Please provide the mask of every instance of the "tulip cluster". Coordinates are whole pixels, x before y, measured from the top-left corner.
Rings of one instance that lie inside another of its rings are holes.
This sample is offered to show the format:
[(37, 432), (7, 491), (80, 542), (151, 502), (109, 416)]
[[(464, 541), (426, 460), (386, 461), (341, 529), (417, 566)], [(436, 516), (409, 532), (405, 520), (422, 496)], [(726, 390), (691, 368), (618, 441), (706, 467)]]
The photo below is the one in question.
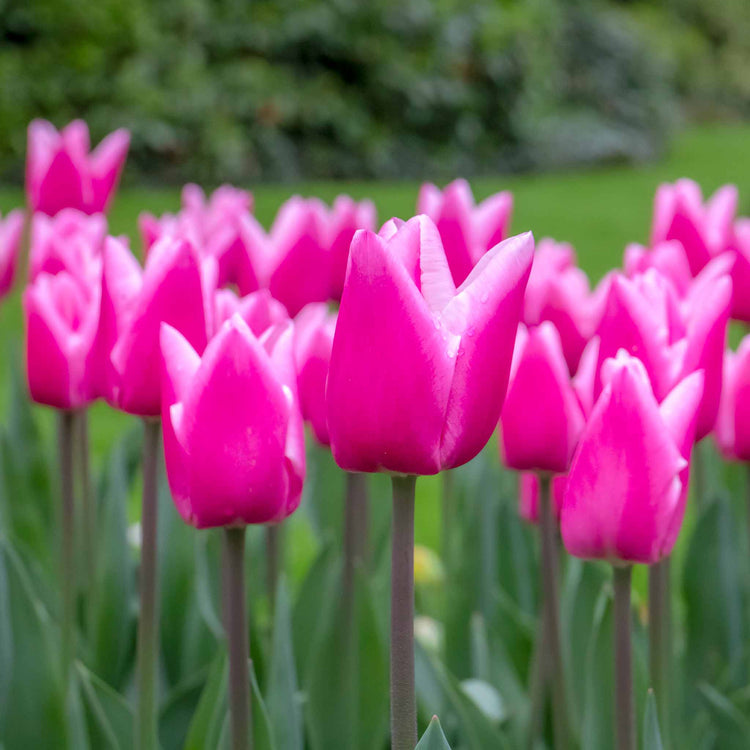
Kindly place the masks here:
[[(179, 213), (139, 217), (145, 262), (140, 264), (124, 239), (108, 235), (106, 213), (122, 169), (130, 137), (115, 131), (89, 155), (88, 130), (79, 120), (59, 131), (38, 120), (29, 126), (27, 189), (30, 212), (29, 277), (25, 292), (27, 381), (33, 400), (59, 410), (65, 514), (72, 516), (72, 424), (97, 398), (144, 421), (141, 595), (138, 653), (138, 744), (143, 748), (156, 746), (157, 453), (163, 452), (169, 486), (179, 515), (194, 528), (222, 527), (225, 540), (225, 613), (230, 655), (230, 706), (234, 747), (244, 747), (249, 733), (248, 629), (244, 611), (244, 528), (254, 523), (275, 527), (298, 508), (305, 479), (305, 423), (349, 477), (346, 533), (364, 529), (361, 474), (383, 472), (392, 477), (391, 747), (412, 750), (417, 741), (414, 675), (414, 510), (416, 478), (460, 467), (482, 451), (498, 424), (500, 460), (520, 474), (520, 513), (540, 528), (544, 603), (537, 658), (548, 664), (556, 743), (567, 745), (558, 593), (558, 531), (569, 554), (613, 564), (620, 642), (629, 644), (629, 570), (634, 563), (652, 566), (651, 591), (656, 596), (685, 514), (694, 444), (713, 432), (728, 458), (750, 462), (750, 338), (735, 353), (724, 351), (729, 320), (750, 321), (750, 219), (736, 218), (737, 191), (725, 186), (705, 203), (696, 184), (686, 180), (658, 188), (650, 247), (628, 246), (621, 270), (613, 271), (592, 288), (570, 245), (524, 233), (507, 237), (514, 199), (502, 192), (476, 205), (467, 182), (422, 186), (413, 219), (389, 219), (377, 230), (374, 205), (341, 195), (332, 206), (296, 195), (281, 206), (269, 232), (254, 218), (252, 194), (226, 185), (208, 196), (195, 184), (184, 187)], [(0, 221), (0, 290), (10, 288), (21, 242), (23, 215), (16, 210)], [(628, 663), (618, 659), (618, 747), (633, 747)], [(66, 671), (75, 651), (70, 593), (65, 592)], [(75, 575), (70, 562), (73, 522), (66, 519), (62, 577)], [(353, 576), (353, 557), (343, 571), (345, 604)], [(652, 682), (662, 687), (666, 676), (652, 659)]]

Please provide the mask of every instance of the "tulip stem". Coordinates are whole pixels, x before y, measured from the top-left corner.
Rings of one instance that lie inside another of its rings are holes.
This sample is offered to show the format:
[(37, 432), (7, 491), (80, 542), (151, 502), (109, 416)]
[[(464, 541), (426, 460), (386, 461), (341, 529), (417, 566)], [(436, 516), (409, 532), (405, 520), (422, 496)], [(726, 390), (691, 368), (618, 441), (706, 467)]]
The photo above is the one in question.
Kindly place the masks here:
[(143, 465), (143, 480), (141, 524), (140, 606), (137, 650), (138, 684), (136, 721), (138, 750), (156, 750), (158, 746), (157, 707), (158, 617), (157, 591), (158, 587), (157, 570), (157, 529), (158, 525), (157, 478), (160, 441), (160, 422), (156, 420), (144, 420)]
[(61, 411), (58, 416), (58, 441), (62, 508), (61, 537), (61, 584), (62, 600), (61, 623), (61, 641), (62, 673), (66, 686), (68, 681), (75, 650), (75, 598), (76, 586), (74, 544), (75, 522), (75, 508), (73, 482), (73, 450), (74, 416), (72, 411)]
[(249, 668), (249, 642), (246, 607), (244, 564), (245, 526), (225, 528), (224, 598), (229, 660), (229, 698), (232, 746), (232, 750), (249, 750), (252, 744), (251, 731), (251, 708), (249, 688), (250, 681)]
[(275, 608), (275, 597), (280, 573), (282, 549), (282, 529), (280, 524), (270, 524), (265, 527), (266, 557), (266, 576), (269, 606), (272, 614)]
[(417, 724), (414, 649), (414, 520), (416, 476), (393, 476), (392, 566), (391, 577), (391, 642), (390, 665), (391, 695), (391, 750), (413, 750), (417, 743)]
[(551, 477), (545, 473), (539, 473), (542, 582), (544, 601), (543, 614), (546, 621), (546, 654), (542, 653), (543, 664), (547, 660), (547, 668), (542, 671), (547, 674), (552, 694), (554, 742), (555, 749), (564, 750), (568, 744), (566, 693), (561, 641), (558, 563), (557, 557), (558, 553), (556, 538), (556, 523), (551, 501)]
[(671, 658), (671, 612), (670, 589), (670, 557), (649, 567), (649, 661), (651, 682), (657, 706), (661, 732), (667, 747), (670, 734)]
[(353, 590), (355, 573), (357, 565), (366, 565), (368, 560), (369, 514), (369, 504), (367, 478), (364, 474), (347, 472), (346, 477), (346, 491), (344, 513), (344, 559), (343, 588), (345, 597), (350, 596)]
[(632, 566), (613, 566), (614, 582), (614, 620), (615, 696), (616, 750), (635, 750), (635, 721), (633, 696), (631, 625), (631, 580)]
[(91, 492), (89, 450), (88, 410), (84, 409), (77, 413), (79, 474), (82, 505), (83, 523), (82, 527), (83, 537), (84, 568), (87, 576), (88, 620), (88, 627), (93, 627), (94, 598), (96, 589), (97, 575), (97, 513), (96, 504)]

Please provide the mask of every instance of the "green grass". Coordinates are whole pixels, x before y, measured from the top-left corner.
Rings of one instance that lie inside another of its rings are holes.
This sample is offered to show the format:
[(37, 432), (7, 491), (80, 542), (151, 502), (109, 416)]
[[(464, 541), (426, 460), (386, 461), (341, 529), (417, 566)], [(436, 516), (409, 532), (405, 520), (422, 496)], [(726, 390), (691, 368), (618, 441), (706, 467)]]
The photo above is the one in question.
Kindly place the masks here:
[[(656, 163), (634, 167), (624, 166), (536, 175), (481, 178), (471, 181), (477, 198), (483, 198), (497, 190), (512, 189), (515, 197), (513, 232), (532, 230), (537, 238), (548, 236), (574, 243), (581, 265), (595, 280), (619, 263), (626, 242), (647, 240), (654, 192), (659, 183), (688, 175), (699, 182), (707, 193), (724, 183), (733, 182), (739, 187), (744, 211), (750, 213), (750, 124), (728, 124), (688, 129), (677, 137), (666, 156)], [(312, 183), (250, 186), (255, 194), (256, 216), (268, 226), (278, 206), (291, 194), (316, 195), (329, 202), (339, 192), (347, 192), (356, 197), (374, 199), (381, 221), (394, 215), (406, 217), (413, 213), (419, 184), (415, 182), (395, 182)], [(111, 232), (131, 235), (134, 247), (139, 247), (136, 218), (145, 209), (157, 214), (179, 208), (179, 188), (141, 189), (126, 185), (119, 194), (110, 216)], [(92, 412), (92, 444), (95, 460), (99, 460), (115, 439), (133, 420), (98, 404)], [(0, 345), (16, 359), (22, 355), (22, 318), (18, 290), (3, 305), (0, 314)], [(3, 213), (24, 201), (20, 189), (0, 188), (0, 209)], [(429, 521), (432, 502), (424, 504), (423, 541), (432, 542), (437, 533), (436, 523)], [(420, 483), (420, 493), (433, 500), (437, 496), (435, 479)], [(0, 372), (0, 399), (7, 400), (7, 372)], [(52, 430), (52, 416), (47, 409), (42, 420), (45, 430)]]

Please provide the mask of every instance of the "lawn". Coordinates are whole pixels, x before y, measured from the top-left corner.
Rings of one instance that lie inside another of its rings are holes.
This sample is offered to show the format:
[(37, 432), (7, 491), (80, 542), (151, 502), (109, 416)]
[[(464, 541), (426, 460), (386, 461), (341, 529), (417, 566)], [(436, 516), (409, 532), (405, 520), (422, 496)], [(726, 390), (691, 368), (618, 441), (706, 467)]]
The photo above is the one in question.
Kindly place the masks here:
[[(750, 163), (750, 124), (729, 124), (690, 128), (676, 137), (666, 155), (656, 163), (636, 166), (615, 166), (590, 170), (533, 175), (486, 177), (471, 181), (478, 200), (498, 190), (511, 189), (516, 197), (512, 231), (532, 230), (537, 238), (547, 236), (572, 242), (578, 253), (580, 265), (596, 280), (620, 261), (623, 248), (630, 241), (647, 242), (654, 191), (659, 183), (688, 175), (699, 182), (706, 192), (731, 181), (739, 187), (744, 213), (750, 212), (750, 172), (743, 165)], [(415, 182), (324, 182), (289, 185), (260, 185), (253, 188), (257, 217), (268, 226), (278, 206), (292, 193), (317, 196), (328, 201), (342, 191), (358, 198), (368, 197), (375, 201), (381, 221), (395, 215), (406, 217), (413, 213), (419, 184)], [(139, 188), (126, 182), (111, 211), (111, 233), (131, 235), (134, 247), (139, 247), (136, 218), (145, 209), (157, 214), (179, 208), (179, 187)], [(100, 404), (91, 411), (92, 447), (96, 463), (111, 446), (115, 437), (134, 422), (131, 417), (119, 414)], [(429, 478), (419, 484), (417, 540), (435, 546), (438, 534), (437, 479)], [(0, 340), (11, 361), (20, 360), (22, 320), (18, 290), (3, 305), (0, 315)], [(16, 188), (0, 188), (0, 209), (4, 212), (22, 203), (22, 192)], [(0, 398), (4, 403), (8, 397), (8, 365), (0, 370)], [(41, 423), (50, 434), (53, 428), (52, 413), (39, 408)]]

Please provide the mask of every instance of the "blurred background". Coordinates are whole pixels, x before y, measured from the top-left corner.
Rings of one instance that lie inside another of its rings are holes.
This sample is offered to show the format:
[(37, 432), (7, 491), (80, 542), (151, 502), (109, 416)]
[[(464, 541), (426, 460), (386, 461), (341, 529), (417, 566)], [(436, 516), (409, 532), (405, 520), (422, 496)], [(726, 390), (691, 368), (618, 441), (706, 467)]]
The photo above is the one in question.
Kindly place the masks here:
[(742, 120), (750, 114), (750, 6), (746, 0), (482, 0), (202, 0), (2, 0), (0, 12), (0, 181), (17, 184), (22, 180), (26, 125), (33, 117), (44, 117), (59, 125), (79, 116), (89, 121), (94, 141), (115, 127), (127, 126), (134, 136), (124, 183), (289, 181), (336, 178), (444, 178), (535, 170), (582, 164), (644, 161), (662, 155), (673, 134), (690, 123)]

